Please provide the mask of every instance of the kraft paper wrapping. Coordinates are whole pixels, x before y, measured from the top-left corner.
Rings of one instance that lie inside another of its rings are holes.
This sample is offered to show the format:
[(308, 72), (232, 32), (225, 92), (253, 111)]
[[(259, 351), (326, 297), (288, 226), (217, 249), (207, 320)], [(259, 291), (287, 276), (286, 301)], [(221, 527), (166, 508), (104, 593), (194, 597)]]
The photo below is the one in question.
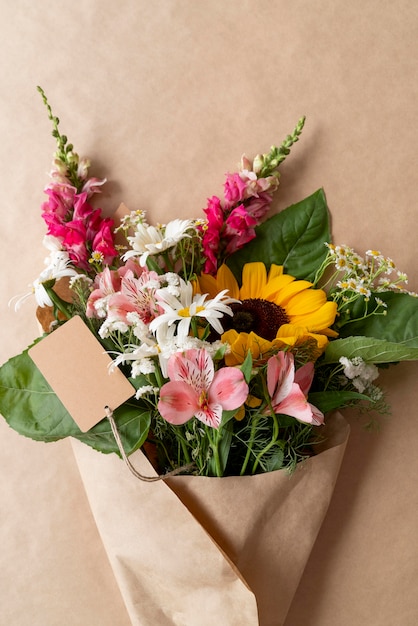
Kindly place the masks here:
[[(233, 477), (217, 478), (178, 476), (154, 483), (146, 483), (136, 479), (117, 456), (105, 457), (77, 441), (73, 441), (73, 449), (95, 521), (133, 625), (138, 626), (212, 626), (215, 622), (227, 626), (279, 626), (283, 624), (329, 504), (345, 449), (349, 428), (343, 417), (338, 413), (329, 417), (324, 450), (296, 468), (293, 476), (281, 471), (250, 477)], [(150, 476), (156, 473), (140, 450), (129, 457), (140, 472)]]

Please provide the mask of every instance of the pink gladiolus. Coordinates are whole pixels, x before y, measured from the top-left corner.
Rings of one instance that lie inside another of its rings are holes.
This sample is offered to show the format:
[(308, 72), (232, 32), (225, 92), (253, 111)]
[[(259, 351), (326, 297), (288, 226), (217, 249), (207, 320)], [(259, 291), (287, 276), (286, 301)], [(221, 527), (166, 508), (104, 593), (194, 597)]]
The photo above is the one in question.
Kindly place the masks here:
[(234, 410), (240, 407), (245, 401), (248, 395), (248, 386), (241, 371), (232, 367), (224, 367), (215, 372), (213, 360), (205, 349), (192, 349), (181, 353), (176, 353), (171, 356), (168, 362), (168, 374), (170, 381), (161, 387), (158, 408), (160, 413), (168, 422), (178, 425), (184, 424), (194, 416), (208, 426), (218, 428), (221, 422), (222, 410)]
[(309, 363), (304, 366), (295, 372), (294, 357), (292, 353), (281, 351), (269, 359), (267, 366), (267, 385), (270, 396), (273, 409), (276, 414), (283, 414), (293, 417), (299, 421), (316, 425), (322, 424), (324, 420), (323, 414), (315, 407), (307, 401), (307, 394), (311, 385), (313, 377), (313, 364)]

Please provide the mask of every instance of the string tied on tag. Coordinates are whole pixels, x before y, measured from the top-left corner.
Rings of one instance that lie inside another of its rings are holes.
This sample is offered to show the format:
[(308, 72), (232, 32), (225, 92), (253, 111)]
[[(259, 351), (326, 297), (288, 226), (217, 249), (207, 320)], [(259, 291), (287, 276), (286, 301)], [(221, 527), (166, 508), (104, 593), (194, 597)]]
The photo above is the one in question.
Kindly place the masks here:
[(104, 408), (106, 416), (110, 424), (114, 437), (123, 460), (133, 475), (140, 480), (147, 482), (155, 482), (171, 476), (174, 476), (192, 469), (195, 464), (190, 464), (182, 466), (164, 474), (152, 477), (144, 475), (137, 471), (130, 461), (123, 447), (122, 441), (113, 414), (113, 412), (110, 407), (106, 405)]

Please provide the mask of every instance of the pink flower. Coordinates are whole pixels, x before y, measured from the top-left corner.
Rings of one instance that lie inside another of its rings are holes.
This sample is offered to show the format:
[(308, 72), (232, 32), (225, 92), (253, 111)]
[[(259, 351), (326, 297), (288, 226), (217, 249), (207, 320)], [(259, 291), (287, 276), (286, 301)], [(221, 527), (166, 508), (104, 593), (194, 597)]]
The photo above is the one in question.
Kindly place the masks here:
[(226, 234), (229, 235), (231, 234), (234, 235), (241, 233), (251, 228), (257, 224), (257, 220), (249, 214), (244, 205), (240, 204), (235, 208), (233, 210), (229, 216), (226, 221)]
[(269, 209), (272, 201), (272, 195), (265, 193), (261, 193), (257, 196), (253, 196), (246, 204), (246, 209), (249, 215), (250, 215), (260, 223), (261, 219), (265, 216)]
[(228, 204), (232, 205), (242, 201), (245, 196), (246, 187), (246, 183), (243, 181), (238, 173), (228, 174), (224, 186), (224, 194), (226, 201), (227, 199)]
[(212, 274), (216, 274), (218, 263), (218, 256), (220, 245), (220, 239), (224, 221), (224, 213), (220, 199), (216, 196), (212, 196), (208, 201), (207, 209), (203, 209), (207, 216), (207, 223), (206, 230), (204, 230), (202, 240), (203, 252), (206, 258), (204, 269), (205, 273)]
[(92, 252), (98, 252), (102, 255), (104, 265), (111, 264), (113, 260), (117, 255), (117, 251), (114, 246), (114, 236), (112, 228), (114, 224), (113, 220), (109, 218), (103, 218), (98, 225), (98, 229), (92, 240)]
[(157, 272), (145, 270), (142, 272), (140, 277), (135, 277), (134, 273), (130, 271), (126, 272), (121, 281), (121, 293), (123, 296), (145, 324), (149, 324), (153, 319), (163, 312), (157, 300), (156, 292), (160, 285)]
[(160, 413), (168, 422), (178, 425), (184, 424), (194, 416), (208, 426), (218, 428), (221, 422), (223, 410), (235, 410), (243, 404), (248, 395), (248, 386), (241, 371), (237, 368), (229, 367), (222, 368), (215, 372), (213, 360), (205, 349), (192, 349), (181, 353), (176, 353), (171, 356), (168, 362), (168, 374), (170, 381), (161, 387), (158, 408)]
[(49, 198), (48, 202), (44, 203), (42, 216), (48, 226), (47, 234), (58, 238), (74, 265), (89, 272), (91, 268), (89, 263), (92, 253), (97, 252), (102, 255), (104, 264), (111, 264), (117, 253), (114, 246), (113, 221), (109, 218), (102, 218), (100, 209), (94, 209), (88, 202), (88, 191), (76, 194), (76, 189), (67, 184), (59, 184), (55, 183), (45, 190)]
[(295, 372), (294, 357), (292, 353), (280, 351), (274, 356), (269, 359), (267, 366), (267, 385), (270, 396), (273, 409), (276, 414), (283, 414), (293, 417), (299, 421), (316, 425), (323, 425), (324, 418), (323, 414), (315, 407), (307, 401), (307, 395), (312, 382), (314, 371), (313, 363), (308, 363)]
[(89, 296), (86, 307), (86, 313), (87, 317), (105, 317), (107, 310), (107, 302), (110, 296), (120, 291), (121, 283), (121, 278), (118, 271), (113, 271), (106, 267), (101, 273), (96, 276), (95, 283), (96, 287)]

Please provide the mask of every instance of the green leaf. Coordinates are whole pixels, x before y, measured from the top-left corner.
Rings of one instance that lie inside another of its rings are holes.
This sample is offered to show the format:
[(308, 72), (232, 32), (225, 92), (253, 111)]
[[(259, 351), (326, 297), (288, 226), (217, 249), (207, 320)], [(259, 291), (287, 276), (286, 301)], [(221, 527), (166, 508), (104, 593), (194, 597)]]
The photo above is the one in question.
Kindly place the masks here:
[(324, 413), (348, 406), (354, 402), (358, 402), (362, 400), (369, 400), (369, 397), (363, 394), (351, 391), (334, 391), (313, 392), (309, 394), (308, 401)]
[(413, 348), (418, 348), (418, 337), (417, 333), (418, 323), (418, 298), (406, 293), (390, 292), (372, 294), (368, 307), (369, 311), (374, 310), (376, 297), (387, 304), (386, 315), (376, 314), (366, 318), (360, 318), (364, 313), (365, 302), (361, 299), (354, 303), (351, 309), (351, 319), (357, 320), (345, 324), (339, 330), (340, 337), (357, 336), (373, 337)]
[[(71, 436), (104, 453), (119, 452), (108, 421), (104, 419), (86, 433), (81, 432), (78, 427), (29, 356), (27, 350), (21, 354), (12, 358), (0, 368), (0, 412), (12, 428), (20, 434), (35, 440), (47, 442), (56, 441)], [(144, 442), (147, 436), (150, 424), (150, 414), (146, 407), (135, 401), (129, 401), (115, 410), (114, 415), (126, 453), (130, 454)]]
[(249, 383), (251, 379), (252, 370), (253, 364), (252, 354), (251, 351), (248, 351), (247, 355), (244, 361), (241, 365), (240, 368), (244, 376), (246, 382)]
[(209, 459), (208, 466), (208, 471), (206, 475), (211, 476), (223, 476), (224, 474), (228, 459), (232, 441), (232, 436), (233, 430), (231, 422), (228, 420), (227, 422), (223, 422), (220, 428), (215, 434), (215, 444), (218, 456), (219, 466), (217, 466), (216, 460), (214, 455)]
[(317, 270), (326, 256), (327, 250), (324, 244), (330, 240), (329, 216), (324, 191), (320, 189), (307, 198), (275, 215), (256, 228), (256, 238), (228, 259), (227, 264), (239, 281), (243, 265), (248, 262), (257, 261), (263, 262), (269, 268), (271, 264), (284, 265), (285, 271), (299, 279), (313, 280)]
[(377, 364), (382, 363), (391, 363), (408, 360), (418, 360), (418, 347), (411, 347), (407, 344), (390, 342), (383, 339), (377, 339), (373, 337), (355, 336), (330, 341), (328, 345), (321, 363), (338, 363), (340, 358), (344, 356), (350, 359), (357, 357), (361, 357), (364, 361)]
[(264, 461), (265, 471), (269, 472), (278, 470), (283, 467), (284, 459), (284, 451), (282, 447), (278, 446), (274, 446), (272, 450), (269, 453), (268, 457)]

